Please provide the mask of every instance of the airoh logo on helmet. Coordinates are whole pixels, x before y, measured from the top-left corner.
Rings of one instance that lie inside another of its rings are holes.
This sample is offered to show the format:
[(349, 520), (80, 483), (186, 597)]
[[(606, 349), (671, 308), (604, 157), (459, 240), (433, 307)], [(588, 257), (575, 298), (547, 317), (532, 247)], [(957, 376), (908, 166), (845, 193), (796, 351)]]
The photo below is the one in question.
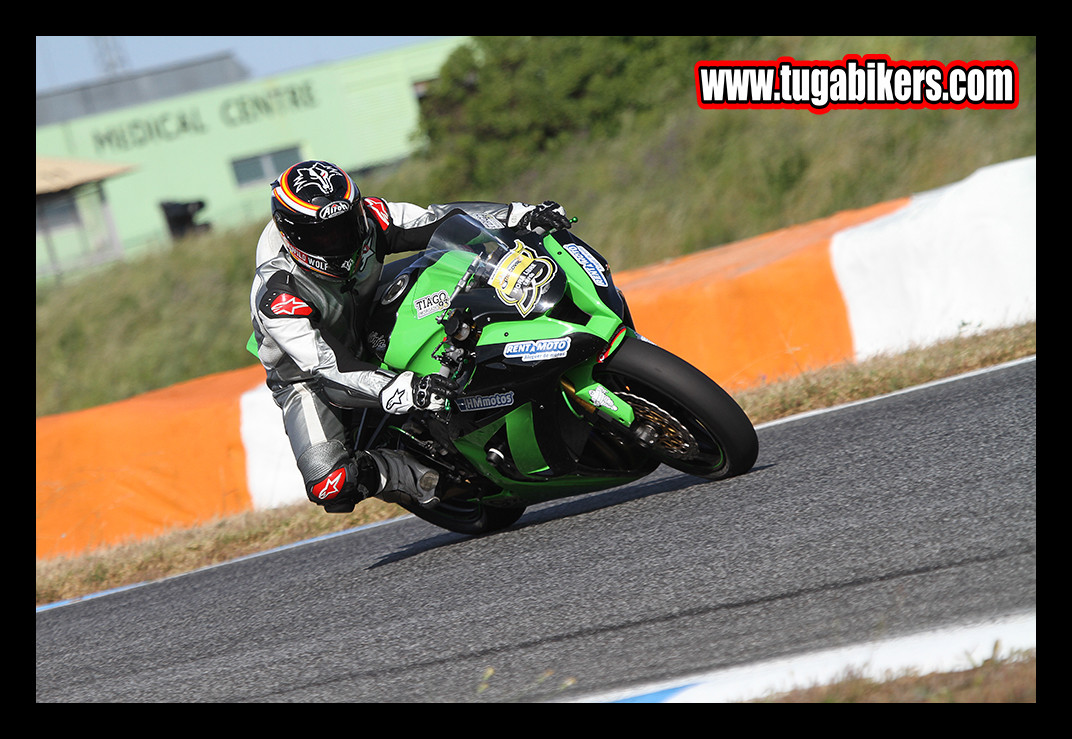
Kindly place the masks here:
[(352, 209), (350, 203), (345, 201), (335, 201), (322, 206), (317, 212), (317, 218), (321, 220), (325, 220), (348, 212)]

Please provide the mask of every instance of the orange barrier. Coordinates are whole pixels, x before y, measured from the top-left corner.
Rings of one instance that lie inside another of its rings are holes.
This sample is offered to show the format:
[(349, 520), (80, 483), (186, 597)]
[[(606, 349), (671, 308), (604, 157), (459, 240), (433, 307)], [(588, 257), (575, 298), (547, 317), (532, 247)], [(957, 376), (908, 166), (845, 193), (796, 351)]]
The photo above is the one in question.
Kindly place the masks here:
[(614, 282), (625, 294), (638, 330), (650, 340), (694, 364), (728, 390), (741, 389), (853, 358), (853, 341), (845, 305), (829, 259), (829, 242), (834, 233), (901, 209), (910, 202), (907, 198), (841, 214), (655, 265), (618, 274)]
[[(37, 558), (73, 554), (203, 523), (252, 509), (241, 430), (240, 396), (264, 383), (263, 368), (257, 367), (209, 376), (106, 406), (37, 420)], [(615, 281), (626, 295), (638, 329), (653, 341), (693, 363), (730, 391), (853, 358), (853, 343), (844, 302), (830, 266), (829, 241), (836, 232), (895, 211), (910, 202), (906, 199), (860, 209), (649, 267), (616, 274)]]
[(147, 537), (251, 509), (246, 479), (245, 453), (240, 434), (240, 396), (264, 380), (264, 370), (257, 365), (248, 369), (209, 376), (97, 408), (37, 419), (37, 523), (36, 549), (38, 558), (76, 553)]

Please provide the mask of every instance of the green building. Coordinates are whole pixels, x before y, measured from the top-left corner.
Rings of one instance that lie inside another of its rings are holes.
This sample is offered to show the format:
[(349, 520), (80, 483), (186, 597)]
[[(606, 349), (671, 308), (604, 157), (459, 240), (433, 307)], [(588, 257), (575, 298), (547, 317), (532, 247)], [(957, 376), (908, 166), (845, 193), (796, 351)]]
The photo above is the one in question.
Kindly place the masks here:
[(193, 228), (229, 228), (267, 219), (268, 183), (288, 165), (306, 158), (326, 158), (355, 173), (403, 160), (415, 147), (421, 91), (464, 38), (455, 37), (255, 80), (224, 81), (244, 76), (231, 59), (214, 59), (145, 74), (123, 86), (121, 79), (89, 89), (60, 91), (47, 101), (38, 96), (37, 155), (37, 276), (52, 277), (158, 247)]

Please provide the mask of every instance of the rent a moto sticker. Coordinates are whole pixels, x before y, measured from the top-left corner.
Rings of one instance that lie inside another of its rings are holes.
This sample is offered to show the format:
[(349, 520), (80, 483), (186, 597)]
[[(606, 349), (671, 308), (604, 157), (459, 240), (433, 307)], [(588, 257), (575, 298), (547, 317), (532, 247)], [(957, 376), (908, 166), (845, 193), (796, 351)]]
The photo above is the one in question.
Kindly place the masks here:
[(537, 256), (535, 251), (517, 239), (514, 248), (499, 261), (489, 282), (490, 286), (494, 288), (499, 299), (505, 304), (514, 306), (521, 316), (527, 316), (536, 305), (544, 289), (557, 272), (557, 266), (554, 261), (546, 257)]
[(569, 350), (571, 343), (571, 337), (530, 341), (514, 342), (505, 345), (503, 355), (507, 358), (520, 358), (523, 362), (540, 361), (565, 357)]

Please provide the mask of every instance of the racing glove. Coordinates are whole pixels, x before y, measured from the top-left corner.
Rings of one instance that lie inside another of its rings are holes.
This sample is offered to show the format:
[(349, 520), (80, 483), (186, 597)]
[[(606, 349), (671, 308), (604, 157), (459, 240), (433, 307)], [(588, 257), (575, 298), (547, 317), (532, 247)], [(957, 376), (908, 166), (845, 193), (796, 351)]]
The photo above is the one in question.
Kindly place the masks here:
[(398, 375), (382, 389), (379, 395), (381, 406), (388, 414), (405, 414), (415, 409), (436, 411), (445, 408), (446, 400), (455, 396), (458, 388), (457, 383), (439, 375), (418, 376), (410, 370)]
[(536, 232), (546, 232), (563, 229), (569, 229), (571, 225), (564, 208), (556, 202), (548, 200), (541, 204), (534, 206), (519, 219), (517, 226)]

